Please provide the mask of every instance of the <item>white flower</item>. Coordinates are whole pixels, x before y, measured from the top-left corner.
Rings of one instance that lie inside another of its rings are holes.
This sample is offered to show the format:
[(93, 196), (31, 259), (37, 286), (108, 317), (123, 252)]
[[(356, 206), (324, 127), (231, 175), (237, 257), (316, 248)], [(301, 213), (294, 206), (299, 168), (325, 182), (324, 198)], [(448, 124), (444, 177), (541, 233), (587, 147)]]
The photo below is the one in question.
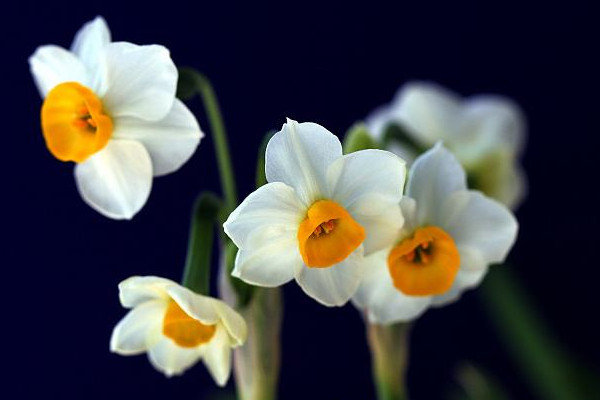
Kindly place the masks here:
[(119, 283), (120, 301), (124, 307), (133, 309), (114, 327), (110, 343), (111, 351), (124, 355), (135, 355), (148, 352), (148, 357), (152, 365), (167, 376), (179, 375), (202, 359), (217, 384), (223, 386), (228, 380), (231, 370), (231, 349), (244, 344), (247, 334), (246, 324), (241, 316), (222, 301), (210, 297), (199, 295), (168, 279), (150, 276), (142, 277), (136, 276)]
[(267, 145), (265, 170), (268, 183), (249, 195), (225, 222), (224, 229), (239, 249), (233, 275), (251, 284), (269, 287), (279, 286), (294, 278), (306, 293), (325, 305), (341, 305), (347, 302), (356, 290), (363, 274), (362, 267), (363, 252), (369, 254), (391, 244), (403, 222), (398, 206), (405, 178), (405, 163), (392, 153), (379, 150), (365, 150), (342, 156), (342, 147), (337, 137), (320, 125), (289, 120)]
[(86, 203), (105, 216), (117, 219), (130, 219), (143, 207), (150, 193), (153, 177), (174, 172), (191, 157), (203, 135), (194, 116), (183, 103), (175, 98), (177, 70), (166, 48), (156, 45), (140, 46), (125, 42), (112, 42), (107, 25), (100, 16), (85, 25), (76, 35), (70, 51), (54, 45), (40, 46), (29, 60), (31, 71), (44, 101), (41, 116), (42, 131), (48, 148), (59, 161), (76, 161), (75, 176), (78, 190)]
[[(454, 153), (467, 172), (470, 187), (480, 190), (511, 208), (515, 209), (526, 193), (526, 177), (519, 163), (519, 158), (524, 148), (525, 136), (525, 123), (523, 114), (517, 105), (508, 99), (494, 95), (480, 95), (463, 99), (458, 95), (432, 83), (418, 82), (410, 82), (399, 90), (392, 103), (376, 110), (365, 120), (369, 130), (376, 138), (381, 138), (387, 126), (392, 122), (401, 126), (409, 137), (417, 146), (425, 149), (430, 147), (440, 140)], [(414, 148), (395, 141), (391, 143), (389, 149), (402, 157), (410, 163), (419, 155)]]
[(477, 191), (467, 190), (464, 170), (453, 155), (438, 144), (417, 159), (410, 170), (405, 196), (399, 204), (405, 219), (405, 223), (394, 245), (365, 258), (365, 276), (353, 300), (356, 306), (365, 310), (371, 322), (385, 324), (410, 320), (422, 314), (430, 306), (440, 306), (456, 300), (463, 291), (478, 285), (486, 273), (490, 264), (502, 262), (511, 248), (516, 238), (518, 225), (511, 212), (503, 205)]

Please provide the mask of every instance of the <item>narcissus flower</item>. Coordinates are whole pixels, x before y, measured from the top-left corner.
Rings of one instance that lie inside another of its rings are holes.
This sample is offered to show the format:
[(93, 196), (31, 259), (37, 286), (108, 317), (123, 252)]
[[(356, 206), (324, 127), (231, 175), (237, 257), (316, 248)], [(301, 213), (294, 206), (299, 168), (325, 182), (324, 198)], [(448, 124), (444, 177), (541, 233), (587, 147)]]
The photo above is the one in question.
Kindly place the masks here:
[(490, 264), (502, 262), (516, 239), (517, 223), (511, 212), (503, 205), (477, 191), (467, 190), (464, 170), (454, 156), (439, 143), (417, 159), (410, 170), (405, 196), (399, 204), (406, 222), (392, 246), (365, 258), (365, 276), (353, 300), (354, 304), (366, 311), (371, 322), (385, 324), (410, 320), (420, 315), (430, 306), (440, 306), (454, 301), (467, 289), (477, 286), (485, 275)]
[(369, 254), (392, 244), (403, 221), (400, 210), (397, 205), (400, 200), (405, 177), (405, 163), (392, 153), (379, 150), (365, 150), (342, 156), (341, 144), (337, 137), (320, 125), (312, 123), (299, 123), (289, 120), (269, 142), (266, 151), (266, 175), (268, 183), (249, 195), (237, 209), (233, 211), (224, 225), (225, 231), (239, 249), (232, 274), (251, 284), (269, 287), (279, 286), (294, 278), (306, 293), (326, 306), (341, 305), (347, 302), (356, 290), (363, 274), (362, 262), (363, 254)]
[(178, 73), (167, 49), (157, 45), (140, 46), (125, 42), (111, 42), (111, 35), (105, 22), (100, 16), (85, 25), (76, 35), (70, 51), (55, 45), (40, 46), (29, 60), (31, 71), (44, 101), (41, 112), (42, 132), (49, 150), (58, 160), (76, 162), (75, 177), (78, 189), (85, 202), (105, 216), (117, 219), (129, 219), (143, 207), (150, 193), (153, 177), (174, 172), (191, 157), (203, 135), (194, 116), (183, 103), (175, 98)]
[(390, 105), (381, 107), (365, 119), (369, 130), (376, 138), (381, 138), (389, 124), (398, 124), (405, 132), (418, 149), (399, 141), (391, 141), (388, 148), (411, 163), (418, 155), (418, 150), (429, 148), (441, 140), (456, 156), (466, 170), (470, 187), (481, 191), (511, 208), (515, 208), (526, 194), (526, 177), (519, 163), (519, 158), (524, 148), (525, 136), (525, 124), (524, 117), (518, 106), (507, 98), (494, 95), (480, 95), (463, 99), (458, 95), (432, 83), (411, 82), (401, 88)]
[(228, 380), (231, 370), (231, 349), (244, 344), (247, 334), (246, 324), (241, 316), (222, 301), (209, 297), (199, 295), (170, 280), (152, 276), (142, 277), (136, 276), (119, 283), (120, 301), (124, 307), (133, 309), (114, 327), (110, 343), (111, 351), (124, 355), (134, 355), (146, 352), (151, 363), (156, 369), (168, 376), (181, 374), (202, 358), (204, 363), (218, 385), (223, 386)]

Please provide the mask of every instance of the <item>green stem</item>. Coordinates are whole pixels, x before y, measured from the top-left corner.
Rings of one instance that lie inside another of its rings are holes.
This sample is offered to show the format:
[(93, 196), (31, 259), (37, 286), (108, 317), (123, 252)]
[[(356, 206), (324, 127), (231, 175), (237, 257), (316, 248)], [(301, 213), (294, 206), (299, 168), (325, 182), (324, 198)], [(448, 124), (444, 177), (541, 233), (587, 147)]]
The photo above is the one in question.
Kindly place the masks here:
[(408, 340), (409, 324), (398, 324), (386, 326), (371, 324), (367, 324), (367, 336), (372, 358), (372, 368), (377, 394), (378, 400), (402, 400), (406, 399), (405, 376), (408, 354)]
[(238, 310), (248, 323), (248, 336), (247, 343), (236, 351), (234, 362), (236, 381), (240, 400), (275, 400), (277, 396), (278, 382), (280, 366), (280, 334), (282, 319), (281, 288), (256, 288), (249, 305)]
[(225, 214), (228, 214), (235, 209), (238, 203), (236, 187), (225, 126), (221, 114), (216, 95), (210, 82), (206, 77), (194, 69), (188, 68), (182, 68), (180, 71), (180, 86), (187, 85), (192, 85), (200, 95), (208, 118), (212, 133), (219, 170), (220, 177), (225, 199), (226, 207)]
[(218, 197), (214, 194), (205, 192), (198, 196), (195, 202), (192, 215), (186, 262), (182, 281), (184, 286), (199, 294), (205, 295), (209, 295), (210, 291), (210, 265), (212, 251), (213, 237), (213, 231), (221, 203)]

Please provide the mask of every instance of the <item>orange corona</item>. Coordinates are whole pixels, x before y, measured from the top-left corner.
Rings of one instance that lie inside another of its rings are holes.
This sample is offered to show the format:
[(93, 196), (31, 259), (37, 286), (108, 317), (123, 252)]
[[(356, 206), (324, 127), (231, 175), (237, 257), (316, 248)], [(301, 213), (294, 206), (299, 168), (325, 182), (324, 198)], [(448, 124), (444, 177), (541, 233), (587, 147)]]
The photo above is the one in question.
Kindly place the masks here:
[(171, 300), (169, 304), (163, 320), (163, 334), (173, 340), (178, 346), (191, 348), (209, 342), (215, 334), (216, 329), (216, 325), (206, 325), (186, 314), (176, 302)]
[(58, 159), (62, 161), (73, 161), (79, 163), (84, 161), (90, 156), (105, 147), (112, 134), (113, 126), (111, 118), (103, 112), (101, 100), (88, 88), (76, 82), (66, 82), (58, 85), (49, 92), (44, 101), (41, 112), (41, 121), (43, 134), (49, 151)]
[(443, 294), (452, 286), (460, 265), (460, 256), (452, 237), (440, 228), (431, 226), (417, 229), (411, 237), (405, 239), (393, 248), (388, 257), (388, 268), (395, 287), (405, 294), (415, 296), (426, 296)]
[(301, 255), (305, 264), (309, 267), (322, 268), (329, 267), (344, 260), (364, 241), (366, 234), (364, 228), (354, 220), (346, 210), (334, 201), (328, 200), (321, 200), (314, 203), (309, 209), (306, 217), (299, 227), (297, 236)]

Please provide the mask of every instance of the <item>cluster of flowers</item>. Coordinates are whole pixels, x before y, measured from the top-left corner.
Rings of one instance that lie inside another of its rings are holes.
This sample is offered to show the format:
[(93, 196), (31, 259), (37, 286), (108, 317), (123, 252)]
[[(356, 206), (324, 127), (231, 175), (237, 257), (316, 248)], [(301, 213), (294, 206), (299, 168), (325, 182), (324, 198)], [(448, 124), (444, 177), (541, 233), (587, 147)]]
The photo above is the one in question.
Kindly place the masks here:
[[(502, 97), (483, 96), (464, 100), (432, 84), (414, 83), (402, 88), (393, 103), (365, 118), (368, 131), (389, 150), (364, 149), (343, 155), (340, 139), (319, 124), (288, 121), (268, 142), (265, 158), (267, 183), (252, 193), (231, 213), (222, 227), (238, 248), (233, 276), (256, 286), (276, 287), (295, 279), (305, 293), (326, 306), (341, 306), (350, 301), (375, 324), (388, 324), (412, 320), (430, 308), (454, 302), (464, 291), (479, 284), (491, 264), (503, 262), (516, 239), (518, 224), (511, 211), (524, 196), (524, 179), (517, 162), (523, 146), (523, 121), (517, 107)], [(82, 27), (69, 51), (56, 46), (41, 46), (30, 59), (31, 69), (44, 100), (41, 124), (48, 148), (59, 160), (76, 162), (75, 175), (79, 192), (89, 205), (110, 218), (130, 218), (143, 206), (150, 192), (152, 177), (176, 171), (193, 153), (203, 135), (193, 115), (175, 96), (177, 71), (164, 47), (112, 42), (104, 20), (100, 17)], [(169, 280), (155, 277), (131, 277), (119, 285), (122, 306), (132, 309), (114, 330), (110, 349), (124, 355), (148, 352), (151, 363), (166, 375), (179, 374), (202, 358), (218, 384), (224, 385), (230, 373), (230, 349), (244, 343), (247, 328), (241, 316), (222, 301), (197, 294)], [(395, 140), (389, 129), (401, 130), (406, 140)], [(411, 163), (407, 177), (406, 162)]]

